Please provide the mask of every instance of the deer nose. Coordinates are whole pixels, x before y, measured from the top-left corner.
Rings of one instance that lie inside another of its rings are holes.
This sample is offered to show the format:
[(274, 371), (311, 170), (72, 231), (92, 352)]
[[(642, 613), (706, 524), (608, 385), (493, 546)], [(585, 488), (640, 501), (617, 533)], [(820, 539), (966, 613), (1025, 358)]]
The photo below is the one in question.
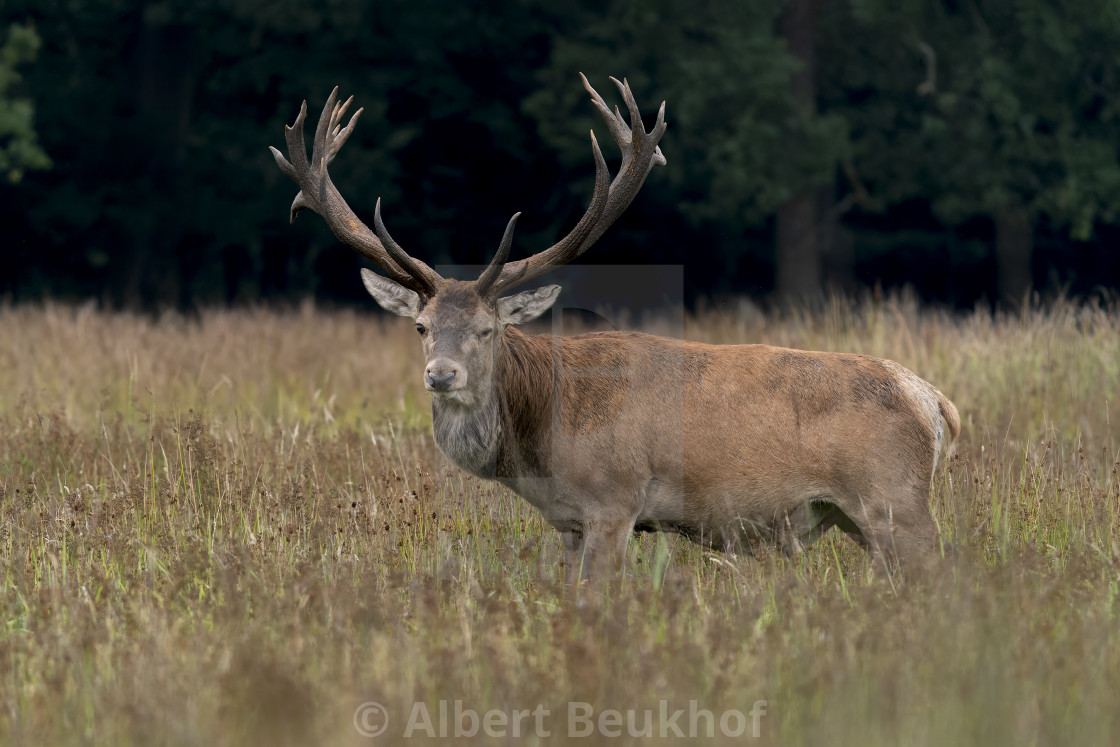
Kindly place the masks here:
[(454, 383), (457, 374), (453, 371), (445, 373), (437, 373), (430, 370), (427, 374), (427, 380), (430, 387), (436, 391), (448, 391)]

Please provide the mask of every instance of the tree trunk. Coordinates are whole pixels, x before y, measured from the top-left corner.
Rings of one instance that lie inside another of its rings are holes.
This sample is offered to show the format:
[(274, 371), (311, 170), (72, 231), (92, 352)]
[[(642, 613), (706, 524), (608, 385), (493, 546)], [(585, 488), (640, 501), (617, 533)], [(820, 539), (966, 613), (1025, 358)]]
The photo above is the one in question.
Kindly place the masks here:
[(854, 267), (854, 239), (852, 233), (841, 226), (839, 218), (845, 211), (844, 206), (837, 203), (837, 185), (835, 179), (817, 189), (817, 243), (819, 247), (822, 289), (828, 292), (836, 292), (854, 294), (856, 290)]
[(787, 302), (805, 301), (819, 295), (821, 287), (821, 261), (818, 238), (818, 215), (816, 195), (813, 190), (806, 190), (794, 196), (778, 209), (776, 224), (776, 290), (781, 300)]
[[(818, 226), (821, 215), (814, 189), (808, 188), (792, 197), (778, 209), (776, 220), (775, 286), (778, 297), (785, 302), (801, 301), (820, 295), (822, 281), (820, 244)], [(786, 38), (790, 52), (802, 62), (802, 67), (791, 79), (791, 94), (796, 104), (814, 111), (816, 102), (814, 32), (815, 11), (814, 0), (789, 0), (779, 21), (779, 31)]]
[(181, 306), (184, 300), (183, 265), (180, 249), (189, 206), (181, 203), (194, 87), (194, 29), (186, 24), (164, 23), (151, 8), (145, 10), (134, 52), (135, 120), (130, 134), (129, 155), (143, 163), (142, 173), (135, 176), (142, 189), (134, 198), (146, 205), (145, 210), (152, 218), (150, 226), (133, 229), (131, 245), (118, 247), (115, 258), (124, 265), (123, 304), (129, 307), (155, 308)]
[(998, 296), (1000, 303), (1009, 307), (1019, 307), (1032, 288), (1033, 282), (1032, 262), (1033, 246), (1033, 228), (1029, 214), (1024, 209), (1008, 209), (995, 217), (996, 236), (995, 243), (997, 266)]

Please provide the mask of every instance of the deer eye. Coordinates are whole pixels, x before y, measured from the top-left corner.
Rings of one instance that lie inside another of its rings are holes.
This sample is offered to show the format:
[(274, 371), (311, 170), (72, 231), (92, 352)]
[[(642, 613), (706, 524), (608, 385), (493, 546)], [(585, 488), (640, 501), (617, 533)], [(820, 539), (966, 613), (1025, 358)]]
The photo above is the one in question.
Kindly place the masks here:
[(488, 328), (479, 332), (478, 335), (479, 339), (484, 340), (489, 338), (492, 334), (493, 330)]
[(426, 327), (422, 324), (417, 323), (415, 326), (417, 331), (420, 335), (424, 335), (426, 331)]

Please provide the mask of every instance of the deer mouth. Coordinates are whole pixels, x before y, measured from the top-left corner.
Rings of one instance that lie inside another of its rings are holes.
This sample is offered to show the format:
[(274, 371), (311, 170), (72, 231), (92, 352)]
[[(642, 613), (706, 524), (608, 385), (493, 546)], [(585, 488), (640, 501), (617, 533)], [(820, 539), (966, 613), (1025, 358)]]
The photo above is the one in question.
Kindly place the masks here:
[(451, 404), (463, 407), (469, 407), (474, 404), (474, 400), (469, 391), (464, 388), (459, 388), (447, 390), (438, 390), (426, 387), (433, 397), (433, 399), (445, 404)]

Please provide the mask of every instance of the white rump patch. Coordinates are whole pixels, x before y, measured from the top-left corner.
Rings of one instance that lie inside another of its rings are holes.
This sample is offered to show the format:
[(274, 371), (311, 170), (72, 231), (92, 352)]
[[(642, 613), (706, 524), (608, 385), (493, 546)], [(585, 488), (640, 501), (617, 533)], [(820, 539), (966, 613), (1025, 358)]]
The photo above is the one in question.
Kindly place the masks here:
[(932, 385), (908, 369), (892, 361), (884, 359), (880, 362), (896, 375), (896, 380), (900, 387), (918, 407), (919, 412), (926, 418), (934, 438), (934, 453), (932, 479), (936, 472), (944, 438), (944, 424), (936, 391)]

